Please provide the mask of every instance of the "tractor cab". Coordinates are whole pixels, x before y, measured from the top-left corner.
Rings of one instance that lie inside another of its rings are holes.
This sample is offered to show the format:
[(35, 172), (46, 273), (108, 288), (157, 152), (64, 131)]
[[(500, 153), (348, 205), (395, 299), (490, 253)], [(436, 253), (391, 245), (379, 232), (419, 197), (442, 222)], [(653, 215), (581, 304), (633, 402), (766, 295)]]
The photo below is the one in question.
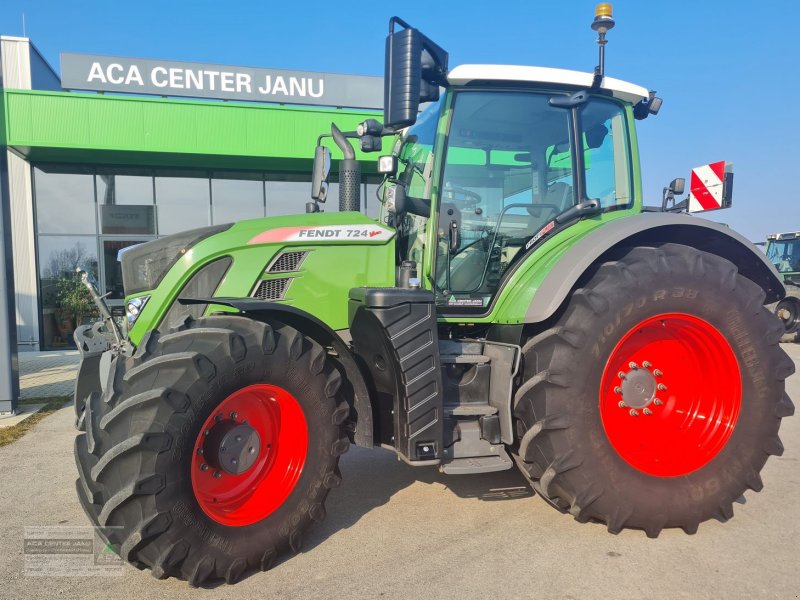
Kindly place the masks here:
[[(582, 76), (591, 86), (591, 75), (553, 69), (474, 65), (466, 65), (450, 71), (448, 91), (422, 113), (416, 123), (402, 132), (396, 146), (397, 172), (387, 174), (383, 221), (397, 228), (398, 261), (415, 261), (435, 292), (437, 305), (446, 313), (484, 313), (496, 296), (504, 277), (546, 237), (576, 222), (581, 217), (598, 217), (620, 211), (638, 210), (633, 189), (638, 185), (638, 167), (632, 159), (633, 104), (649, 97), (645, 89), (628, 84), (598, 89), (598, 93), (574, 100), (574, 84)], [(486, 83), (489, 77), (505, 74), (515, 80), (507, 86)], [(424, 248), (431, 248), (431, 257), (425, 257)]]
[[(380, 223), (395, 229), (398, 273), (414, 272), (421, 288), (432, 290), (441, 315), (488, 316), (507, 280), (545, 240), (588, 217), (596, 226), (608, 219), (641, 211), (641, 191), (633, 121), (657, 112), (662, 101), (645, 88), (603, 75), (605, 34), (615, 23), (609, 13), (599, 12), (593, 25), (600, 37), (601, 61), (593, 74), (552, 68), (499, 65), (462, 65), (448, 71), (448, 55), (441, 47), (397, 17), (392, 18), (386, 44), (385, 123), (366, 121), (354, 132), (340, 132), (334, 125), (332, 136), (345, 155), (339, 182), (357, 178), (342, 176), (355, 166), (348, 138), (359, 138), (362, 151), (378, 151), (381, 137), (395, 135), (391, 155), (381, 157), (377, 164), (384, 178), (379, 194), (382, 200)], [(324, 200), (330, 157), (320, 146), (315, 167), (314, 200)], [(345, 185), (340, 185), (340, 193), (353, 197)], [(398, 277), (398, 285), (406, 285), (407, 278)]]

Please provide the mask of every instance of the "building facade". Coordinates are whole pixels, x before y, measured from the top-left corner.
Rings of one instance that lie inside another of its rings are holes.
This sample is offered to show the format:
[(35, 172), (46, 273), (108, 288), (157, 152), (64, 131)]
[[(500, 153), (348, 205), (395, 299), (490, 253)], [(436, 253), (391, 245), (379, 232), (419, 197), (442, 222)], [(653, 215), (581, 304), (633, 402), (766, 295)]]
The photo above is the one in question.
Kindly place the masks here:
[[(0, 143), (7, 173), (3, 202), (9, 214), (12, 253), (17, 345), (20, 351), (69, 348), (74, 327), (87, 318), (73, 294), (76, 266), (94, 271), (112, 306), (122, 306), (122, 285), (118, 254), (122, 248), (187, 229), (264, 216), (303, 213), (310, 198), (310, 171), (318, 135), (328, 132), (332, 121), (345, 131), (378, 114), (375, 109), (324, 107), (317, 92), (312, 105), (301, 105), (303, 98), (287, 98), (291, 104), (223, 100), (178, 98), (114, 93), (113, 82), (124, 82), (122, 60), (86, 63), (90, 78), (94, 73), (94, 92), (65, 91), (58, 76), (27, 38), (0, 37), (2, 92), (0, 96)], [(375, 155), (359, 154), (363, 173), (362, 211), (377, 216)], [(150, 65), (154, 81), (167, 96), (172, 68)], [(367, 86), (374, 92), (381, 78), (354, 77), (356, 92)], [(338, 191), (333, 183), (325, 210), (337, 210)], [(346, 75), (328, 85), (347, 88)], [(107, 76), (108, 94), (96, 80)], [(279, 78), (266, 75), (274, 90)], [(195, 92), (183, 90), (177, 95), (190, 96)], [(309, 90), (316, 90), (308, 77)]]

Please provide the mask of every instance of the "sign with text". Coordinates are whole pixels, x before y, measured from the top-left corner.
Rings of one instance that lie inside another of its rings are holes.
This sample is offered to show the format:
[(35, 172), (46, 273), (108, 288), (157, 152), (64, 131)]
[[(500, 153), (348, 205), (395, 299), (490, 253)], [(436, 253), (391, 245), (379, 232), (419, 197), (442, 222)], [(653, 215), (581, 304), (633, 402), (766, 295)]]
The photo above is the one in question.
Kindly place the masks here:
[(381, 77), (336, 74), (306, 71), (228, 66), (187, 62), (129, 58), (69, 53), (61, 53), (61, 82), (64, 89), (202, 98), (376, 109), (383, 108), (383, 81)]

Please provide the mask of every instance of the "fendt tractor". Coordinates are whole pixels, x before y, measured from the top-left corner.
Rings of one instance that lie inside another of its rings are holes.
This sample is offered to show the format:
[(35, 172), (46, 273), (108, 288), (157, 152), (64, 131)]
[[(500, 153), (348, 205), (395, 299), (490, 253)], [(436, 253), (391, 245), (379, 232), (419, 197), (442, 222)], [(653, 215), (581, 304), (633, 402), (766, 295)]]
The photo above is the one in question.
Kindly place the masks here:
[(784, 341), (800, 341), (800, 232), (768, 234), (765, 251), (767, 257), (783, 278), (786, 289), (786, 296), (778, 302), (770, 306), (782, 322), (785, 329)]
[[(731, 168), (707, 165), (707, 190), (678, 203), (685, 181), (676, 178), (664, 191), (661, 205), (645, 209), (634, 123), (658, 112), (662, 100), (643, 87), (604, 76), (606, 32), (614, 26), (610, 5), (600, 4), (591, 27), (598, 33), (599, 63), (592, 73), (526, 66), (466, 65), (448, 69), (448, 53), (398, 17), (391, 18), (386, 43), (384, 121), (366, 120), (353, 132), (332, 125), (328, 143), (344, 155), (338, 163), (339, 211), (324, 212), (332, 157), (326, 145), (316, 147), (310, 201), (302, 214), (237, 222), (172, 235), (131, 248), (121, 258), (127, 309), (127, 332), (113, 320), (87, 272), (82, 275), (105, 318), (74, 333), (83, 357), (76, 386), (78, 497), (107, 543), (127, 561), (160, 577), (174, 576), (198, 585), (269, 569), (284, 553), (299, 552), (306, 528), (325, 517), (325, 498), (342, 480), (337, 464), (350, 445), (391, 449), (404, 463), (454, 476), (506, 470), (516, 464), (540, 497), (580, 522), (603, 522), (611, 533), (634, 527), (653, 537), (673, 526), (693, 534), (706, 519), (728, 520), (745, 489), (762, 490), (761, 470), (769, 455), (780, 455), (779, 423), (794, 410), (783, 384), (795, 367), (778, 343), (784, 326), (764, 305), (781, 300), (786, 292), (776, 269), (748, 240), (726, 227), (686, 213), (694, 201), (701, 208), (730, 205)], [(382, 138), (392, 136), (392, 152), (379, 158), (381, 213), (376, 221), (359, 212), (361, 179), (354, 149), (380, 150)]]

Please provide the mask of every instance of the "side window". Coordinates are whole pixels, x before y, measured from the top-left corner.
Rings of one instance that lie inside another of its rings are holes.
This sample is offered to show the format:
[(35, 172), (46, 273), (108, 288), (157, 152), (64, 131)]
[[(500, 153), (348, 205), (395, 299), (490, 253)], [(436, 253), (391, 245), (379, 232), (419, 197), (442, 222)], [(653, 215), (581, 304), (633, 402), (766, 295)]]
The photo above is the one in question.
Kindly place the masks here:
[(628, 206), (632, 200), (632, 196), (627, 132), (624, 112), (621, 106), (611, 101), (593, 99), (581, 110), (581, 123), (583, 130), (586, 190), (587, 198), (600, 200), (603, 208)]

